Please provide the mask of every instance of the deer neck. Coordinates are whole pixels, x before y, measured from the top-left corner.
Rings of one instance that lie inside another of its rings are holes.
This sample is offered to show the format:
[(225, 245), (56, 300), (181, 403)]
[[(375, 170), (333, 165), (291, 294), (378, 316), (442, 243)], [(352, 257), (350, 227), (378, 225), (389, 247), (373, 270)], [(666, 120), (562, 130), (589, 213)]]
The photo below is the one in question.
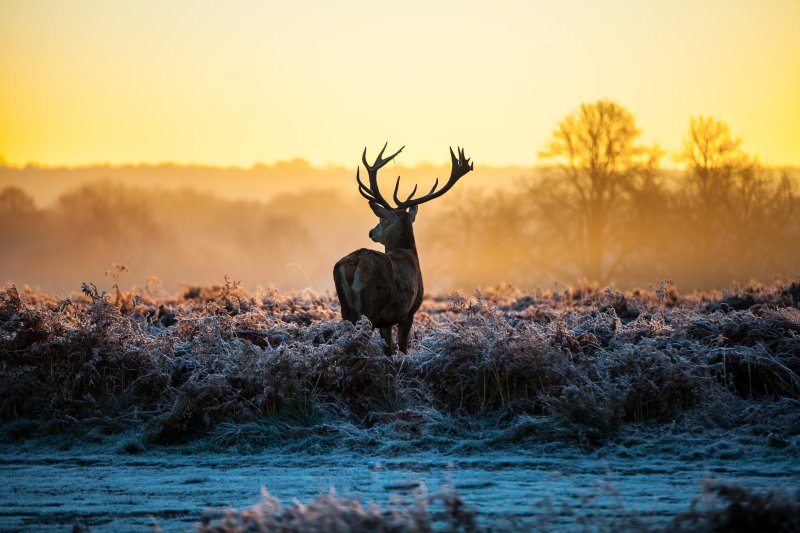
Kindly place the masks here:
[(417, 250), (413, 230), (412, 222), (406, 222), (400, 230), (389, 236), (385, 245), (385, 252), (387, 253), (400, 250), (411, 250), (416, 257), (417, 255)]

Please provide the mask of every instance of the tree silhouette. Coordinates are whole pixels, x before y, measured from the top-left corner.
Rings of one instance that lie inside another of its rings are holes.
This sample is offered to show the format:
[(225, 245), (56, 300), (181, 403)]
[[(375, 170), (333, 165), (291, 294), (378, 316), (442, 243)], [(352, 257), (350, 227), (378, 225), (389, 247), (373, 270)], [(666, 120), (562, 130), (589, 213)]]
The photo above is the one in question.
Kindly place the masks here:
[(792, 183), (786, 173), (779, 175), (763, 167), (758, 160), (742, 150), (742, 137), (733, 135), (725, 122), (710, 116), (692, 117), (677, 160), (687, 165), (679, 198), (680, 218), (695, 238), (685, 243), (684, 253), (689, 261), (706, 274), (699, 279), (703, 285), (707, 283), (702, 279), (741, 278), (743, 274), (753, 277), (769, 277), (780, 267), (769, 259), (788, 256), (779, 249), (792, 239), (785, 233), (791, 229), (789, 222), (796, 205)]
[(0, 191), (0, 216), (13, 216), (30, 213), (35, 211), (35, 204), (32, 197), (19, 187), (13, 186), (9, 186)]
[[(642, 193), (651, 194), (658, 188), (653, 176), (661, 153), (657, 147), (646, 147), (638, 143), (640, 132), (631, 113), (615, 101), (601, 100), (594, 103), (583, 103), (578, 110), (564, 118), (553, 133), (546, 149), (539, 153), (540, 158), (554, 161), (558, 167), (531, 188), (529, 197), (533, 200), (540, 226), (538, 230), (545, 241), (549, 240), (552, 246), (538, 251), (538, 256), (551, 258), (561, 263), (574, 262), (578, 268), (577, 275), (603, 283), (619, 270), (634, 243), (632, 239), (622, 238), (632, 213), (631, 202)], [(558, 250), (565, 250), (569, 257), (559, 257)]]

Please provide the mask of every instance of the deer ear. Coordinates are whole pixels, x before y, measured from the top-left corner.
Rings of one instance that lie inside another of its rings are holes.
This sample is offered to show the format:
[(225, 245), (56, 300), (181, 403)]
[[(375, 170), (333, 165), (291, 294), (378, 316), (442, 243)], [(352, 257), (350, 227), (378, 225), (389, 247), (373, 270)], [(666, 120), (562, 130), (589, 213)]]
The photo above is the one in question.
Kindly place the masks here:
[(413, 205), (409, 208), (408, 213), (408, 215), (411, 222), (413, 223), (416, 217), (418, 210), (418, 205)]
[(370, 200), (369, 205), (375, 215), (380, 218), (387, 219), (391, 217), (390, 211), (386, 209), (378, 204)]

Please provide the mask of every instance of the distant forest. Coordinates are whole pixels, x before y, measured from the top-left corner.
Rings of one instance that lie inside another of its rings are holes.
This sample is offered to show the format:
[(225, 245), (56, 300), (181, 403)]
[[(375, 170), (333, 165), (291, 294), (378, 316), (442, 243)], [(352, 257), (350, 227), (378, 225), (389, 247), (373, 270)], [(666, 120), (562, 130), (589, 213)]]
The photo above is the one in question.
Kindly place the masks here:
[[(797, 169), (768, 167), (742, 149), (742, 141), (724, 122), (712, 117), (692, 117), (678, 153), (666, 154), (656, 146), (643, 146), (634, 117), (618, 103), (603, 100), (583, 105), (557, 125), (547, 146), (531, 153), (531, 168), (482, 169), (478, 157), (474, 172), (445, 197), (422, 208), (415, 229), (428, 291), (465, 290), (508, 283), (527, 289), (590, 282), (632, 289), (669, 278), (680, 291), (726, 287), (732, 282), (767, 281), (800, 275), (800, 201)], [(176, 166), (142, 167), (139, 180), (135, 167), (109, 168), (105, 180), (85, 169), (0, 168), (0, 281), (34, 285), (52, 293), (79, 290), (81, 281), (94, 281), (100, 286), (158, 284), (170, 291), (184, 285), (221, 282), (226, 275), (250, 288), (275, 286), (283, 290), (332, 290), (331, 268), (338, 258), (359, 247), (376, 247), (366, 235), (376, 221), (357, 191), (353, 169), (316, 169), (302, 162), (245, 170)], [(423, 189), (450, 170), (432, 165), (411, 169), (386, 167), (386, 181), (402, 174), (405, 187), (418, 182)], [(663, 162), (672, 160), (678, 171)]]

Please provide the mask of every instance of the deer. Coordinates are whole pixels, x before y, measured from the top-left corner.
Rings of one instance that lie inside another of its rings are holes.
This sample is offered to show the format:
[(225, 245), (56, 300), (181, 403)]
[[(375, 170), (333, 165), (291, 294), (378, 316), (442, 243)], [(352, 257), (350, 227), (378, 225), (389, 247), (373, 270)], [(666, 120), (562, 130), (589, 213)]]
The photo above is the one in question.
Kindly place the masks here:
[(415, 314), (421, 306), (424, 290), (423, 279), (413, 229), (419, 205), (444, 195), (462, 177), (473, 170), (473, 165), (464, 153), (464, 149), (457, 147), (457, 154), (450, 148), (451, 174), (444, 186), (440, 189), (438, 177), (428, 194), (414, 199), (416, 185), (404, 201), (399, 198), (400, 175), (397, 177), (393, 197), (396, 206), (392, 206), (379, 191), (377, 175), (379, 170), (401, 153), (405, 146), (384, 159), (388, 141), (370, 166), (367, 160), (367, 147), (363, 150), (362, 161), (368, 176), (368, 186), (361, 181), (359, 166), (356, 173), (359, 193), (367, 200), (370, 208), (379, 219), (378, 224), (368, 232), (370, 239), (384, 245), (384, 252), (363, 248), (350, 253), (335, 264), (333, 271), (334, 281), (343, 319), (354, 324), (365, 315), (374, 328), (378, 328), (385, 344), (384, 352), (388, 357), (394, 354), (392, 327), (398, 326), (398, 347), (400, 352), (407, 354), (409, 336)]

